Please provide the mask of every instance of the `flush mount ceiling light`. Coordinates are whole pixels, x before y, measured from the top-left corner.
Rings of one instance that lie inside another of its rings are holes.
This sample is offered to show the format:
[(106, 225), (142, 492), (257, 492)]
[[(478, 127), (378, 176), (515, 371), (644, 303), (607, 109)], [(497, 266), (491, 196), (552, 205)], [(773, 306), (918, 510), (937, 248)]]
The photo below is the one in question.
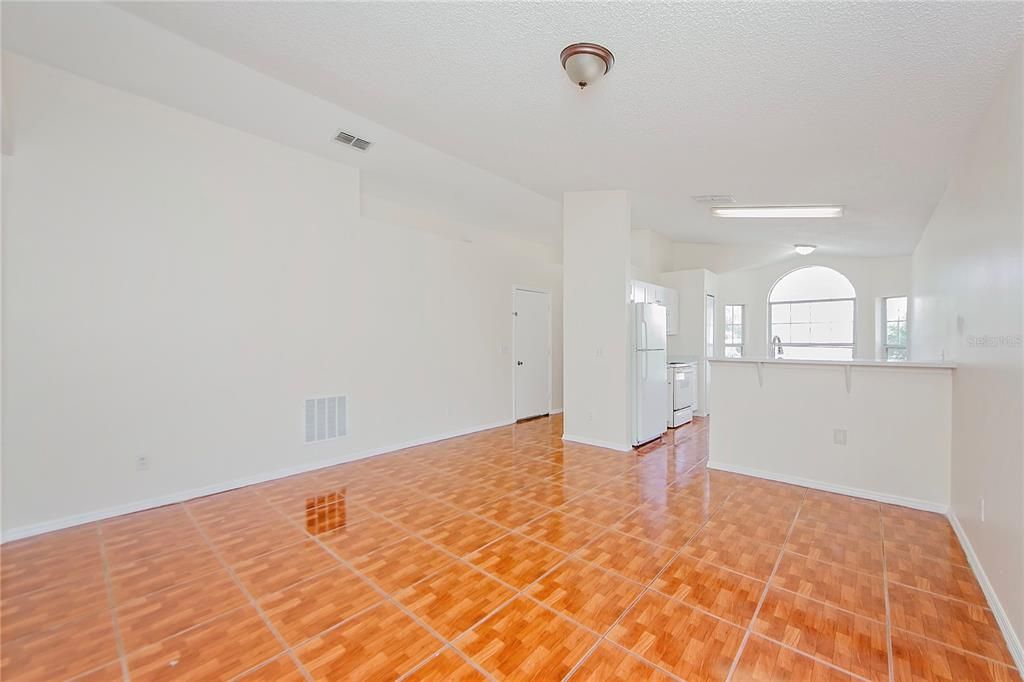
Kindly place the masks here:
[(713, 216), (727, 218), (835, 218), (842, 217), (844, 213), (844, 206), (832, 205), (826, 206), (731, 206), (713, 207), (711, 211)]
[(614, 63), (614, 57), (610, 50), (600, 45), (592, 43), (576, 43), (568, 46), (562, 50), (560, 57), (562, 66), (571, 81), (582, 89), (604, 76), (611, 68)]
[(817, 247), (814, 245), (798, 244), (794, 246), (795, 252), (800, 255), (808, 255), (815, 251)]

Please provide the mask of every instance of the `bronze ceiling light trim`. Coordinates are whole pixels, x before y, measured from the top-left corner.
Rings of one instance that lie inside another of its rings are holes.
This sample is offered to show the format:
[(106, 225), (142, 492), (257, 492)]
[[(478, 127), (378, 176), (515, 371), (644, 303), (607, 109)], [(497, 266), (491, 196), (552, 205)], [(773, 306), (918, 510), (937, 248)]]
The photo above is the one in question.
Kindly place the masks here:
[(614, 57), (611, 51), (599, 44), (582, 42), (571, 44), (563, 49), (560, 56), (560, 61), (570, 80), (582, 89), (601, 78), (610, 71), (614, 63)]

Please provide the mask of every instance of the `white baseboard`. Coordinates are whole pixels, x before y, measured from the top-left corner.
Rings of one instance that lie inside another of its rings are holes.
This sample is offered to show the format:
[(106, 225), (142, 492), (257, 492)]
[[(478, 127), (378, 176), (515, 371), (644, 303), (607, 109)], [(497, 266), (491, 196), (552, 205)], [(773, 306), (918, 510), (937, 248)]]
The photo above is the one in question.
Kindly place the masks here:
[(1000, 628), (1009, 650), (1016, 664), (1018, 670), (1024, 670), (1024, 647), (1019, 636), (1015, 632), (1011, 623), (989, 579), (979, 558), (974, 550), (967, 534), (951, 509), (947, 516), (964, 550), (970, 565), (981, 587)]
[(931, 512), (946, 514), (948, 510), (948, 505), (944, 503), (899, 496), (868, 490), (844, 486), (793, 476), (763, 471), (742, 466), (716, 462), (709, 460), (706, 467), (718, 470), (747, 475), (849, 496), (863, 498), (885, 503)]
[(553, 409), (549, 411), (550, 416), (551, 415), (560, 414), (564, 411), (563, 410), (562, 408), (556, 408), (558, 409)]
[(177, 492), (106, 508), (13, 528), (2, 533), (3, 543), (113, 517), (186, 501), (192, 499), (316, 470), (385, 453), (509, 425), (514, 422), (505, 420), (404, 442), (353, 453), (305, 464)]
[(563, 434), (562, 440), (614, 450), (621, 452), (628, 452), (633, 449), (619, 443), (615, 443), (607, 441), (585, 438), (580, 436), (569, 434)]

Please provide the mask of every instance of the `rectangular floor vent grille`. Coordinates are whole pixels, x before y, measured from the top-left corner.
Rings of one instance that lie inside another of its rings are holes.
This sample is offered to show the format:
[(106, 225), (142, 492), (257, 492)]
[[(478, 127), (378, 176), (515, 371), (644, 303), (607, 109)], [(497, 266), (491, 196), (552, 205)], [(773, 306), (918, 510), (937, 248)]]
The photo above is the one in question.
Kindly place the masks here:
[(313, 398), (305, 400), (305, 442), (310, 443), (337, 438), (347, 434), (347, 401), (345, 396), (334, 396), (332, 397)]

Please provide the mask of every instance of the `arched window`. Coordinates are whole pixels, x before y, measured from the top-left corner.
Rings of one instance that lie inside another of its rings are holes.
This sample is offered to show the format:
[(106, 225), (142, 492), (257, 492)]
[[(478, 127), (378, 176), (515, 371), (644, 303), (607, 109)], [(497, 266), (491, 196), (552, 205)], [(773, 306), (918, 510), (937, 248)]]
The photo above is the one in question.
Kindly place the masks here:
[(780, 347), (784, 359), (852, 360), (854, 353), (855, 313), (855, 289), (847, 278), (833, 269), (821, 266), (809, 266), (792, 271), (778, 280), (769, 293), (769, 356), (776, 357)]

